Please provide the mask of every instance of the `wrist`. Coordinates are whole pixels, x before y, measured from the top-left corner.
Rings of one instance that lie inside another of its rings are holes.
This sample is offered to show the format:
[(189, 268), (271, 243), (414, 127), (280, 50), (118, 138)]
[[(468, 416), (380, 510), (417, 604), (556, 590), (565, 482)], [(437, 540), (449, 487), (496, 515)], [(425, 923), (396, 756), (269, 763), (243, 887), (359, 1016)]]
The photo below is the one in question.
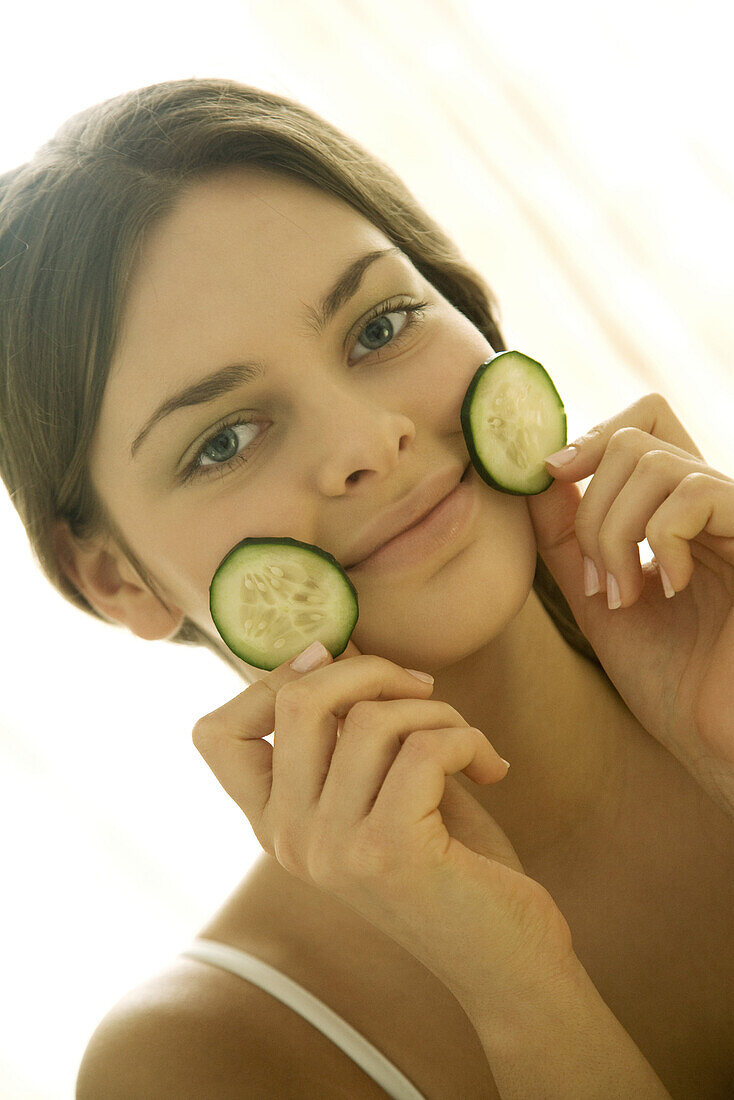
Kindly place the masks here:
[(572, 1096), (581, 1100), (595, 1100), (600, 1096), (614, 1100), (629, 1100), (633, 1097), (648, 1100), (671, 1100), (670, 1094), (633, 1040), (605, 1002), (578, 958), (573, 954), (555, 971), (546, 970), (532, 989), (529, 985), (523, 994), (508, 997), (501, 1009), (476, 1009), (470, 1018), (485, 1053), (502, 1100), (524, 1100), (528, 1096)]
[(485, 998), (478, 995), (462, 999), (462, 1005), (474, 1026), (482, 1029), (482, 1033), (489, 1037), (495, 1036), (499, 1044), (507, 1038), (513, 1041), (532, 1020), (543, 1020), (547, 1023), (555, 1017), (562, 1017), (572, 1006), (575, 1011), (585, 1008), (594, 996), (600, 997), (578, 957), (572, 952), (538, 958), (533, 972), (517, 983), (501, 997)]
[(496, 1035), (498, 1043), (506, 1033), (513, 1037), (525, 1026), (529, 1017), (552, 1014), (557, 1007), (569, 1002), (578, 1004), (582, 996), (588, 997), (589, 993), (584, 982), (591, 984), (584, 968), (572, 950), (559, 951), (537, 955), (529, 971), (523, 976), (517, 976), (511, 987), (498, 991), (491, 975), (484, 984), (479, 974), (471, 991), (464, 989), (454, 993), (473, 1025), (485, 1035)]
[[(585, 972), (574, 951), (571, 929), (566, 919), (547, 890), (523, 874), (515, 874), (515, 934), (504, 943), (498, 927), (487, 927), (484, 932), (493, 942), (485, 951), (478, 942), (471, 957), (471, 966), (449, 976), (439, 975), (449, 987), (473, 1024), (478, 1021), (489, 1027), (512, 1026), (526, 1011), (528, 1005), (554, 1003), (575, 991)], [(503, 955), (503, 966), (497, 966), (497, 954)]]

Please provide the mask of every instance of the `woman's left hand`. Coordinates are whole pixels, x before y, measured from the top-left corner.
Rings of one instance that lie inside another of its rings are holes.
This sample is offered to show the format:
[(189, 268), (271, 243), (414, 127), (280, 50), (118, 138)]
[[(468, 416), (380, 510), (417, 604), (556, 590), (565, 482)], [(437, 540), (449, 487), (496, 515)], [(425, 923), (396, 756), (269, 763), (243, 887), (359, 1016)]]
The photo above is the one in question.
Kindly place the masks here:
[[(577, 439), (578, 455), (566, 466), (545, 465), (556, 481), (542, 494), (526, 497), (540, 554), (562, 591), (576, 619), (624, 701), (643, 727), (671, 752), (721, 807), (734, 816), (734, 479), (709, 466), (665, 399), (653, 392)], [(599, 594), (584, 594), (584, 556), (594, 563), (599, 579)], [(646, 538), (657, 560), (641, 566), (637, 544)], [(658, 567), (667, 574), (675, 594), (666, 598)], [(583, 496), (575, 482), (593, 476)], [(618, 586), (620, 606), (612, 610), (615, 582)]]

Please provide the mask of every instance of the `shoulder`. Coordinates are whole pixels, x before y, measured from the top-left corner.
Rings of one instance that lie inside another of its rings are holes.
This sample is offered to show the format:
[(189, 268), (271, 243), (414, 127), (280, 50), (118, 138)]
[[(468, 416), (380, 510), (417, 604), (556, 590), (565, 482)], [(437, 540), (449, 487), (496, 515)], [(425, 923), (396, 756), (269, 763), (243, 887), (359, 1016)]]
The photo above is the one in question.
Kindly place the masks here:
[(145, 1097), (176, 1100), (205, 1096), (214, 1098), (241, 1097), (245, 1079), (257, 1095), (274, 1096), (267, 1086), (278, 1063), (268, 1029), (267, 1015), (253, 1012), (248, 997), (249, 987), (234, 999), (219, 975), (205, 972), (210, 969), (184, 961), (129, 992), (109, 1010), (93, 1033), (84, 1053), (77, 1079), (76, 1100), (131, 1100)]
[(327, 1097), (357, 1097), (369, 1100), (386, 1095), (348, 1056), (299, 1015), (265, 991), (232, 974), (191, 959), (180, 958), (175, 965), (129, 992), (109, 1010), (92, 1034), (82, 1058), (76, 1082), (76, 1100), (201, 1100), (240, 1100), (244, 1094), (281, 1100), (323, 1100)]

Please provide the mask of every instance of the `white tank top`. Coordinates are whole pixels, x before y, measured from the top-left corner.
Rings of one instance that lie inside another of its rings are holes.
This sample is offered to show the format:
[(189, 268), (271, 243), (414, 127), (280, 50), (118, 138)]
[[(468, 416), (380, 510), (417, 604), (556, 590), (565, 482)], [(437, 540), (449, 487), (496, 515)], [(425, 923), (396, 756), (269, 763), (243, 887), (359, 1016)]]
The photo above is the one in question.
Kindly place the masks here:
[(311, 993), (275, 968), (241, 949), (203, 938), (196, 938), (181, 954), (219, 967), (237, 975), (266, 991), (298, 1013), (339, 1047), (395, 1100), (426, 1100), (422, 1093), (375, 1047), (336, 1013)]

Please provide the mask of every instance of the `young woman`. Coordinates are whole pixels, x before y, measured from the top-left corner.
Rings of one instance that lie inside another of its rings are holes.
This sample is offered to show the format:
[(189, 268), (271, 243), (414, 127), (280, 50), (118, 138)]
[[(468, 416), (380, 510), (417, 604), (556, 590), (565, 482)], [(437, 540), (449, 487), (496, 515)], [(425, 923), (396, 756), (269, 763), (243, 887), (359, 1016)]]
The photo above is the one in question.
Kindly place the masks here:
[[(208, 646), (239, 671), (248, 688), (194, 725), (195, 746), (247, 816), (265, 852), (180, 959), (114, 1005), (91, 1038), (77, 1079), (80, 1100), (154, 1097), (659, 1098), (723, 1098), (734, 1090), (733, 944), (734, 862), (734, 480), (708, 464), (662, 395), (650, 394), (591, 429), (542, 495), (523, 497), (492, 491), (470, 464), (458, 414), (477, 366), (503, 347), (488, 287), (389, 169), (302, 105), (222, 79), (151, 85), (71, 118), (31, 161), (0, 178), (0, 284), (2, 355), (0, 470), (47, 577), (78, 607), (145, 638)], [(359, 594), (359, 620), (345, 652), (304, 670), (285, 663), (268, 674), (239, 660), (225, 647), (210, 617), (209, 584), (221, 559), (250, 535), (285, 536), (320, 546), (342, 563)], [(445, 518), (380, 554), (371, 552), (455, 492)], [(646, 536), (659, 562), (641, 567), (636, 544)], [(575, 482), (593, 475), (583, 499)]]

